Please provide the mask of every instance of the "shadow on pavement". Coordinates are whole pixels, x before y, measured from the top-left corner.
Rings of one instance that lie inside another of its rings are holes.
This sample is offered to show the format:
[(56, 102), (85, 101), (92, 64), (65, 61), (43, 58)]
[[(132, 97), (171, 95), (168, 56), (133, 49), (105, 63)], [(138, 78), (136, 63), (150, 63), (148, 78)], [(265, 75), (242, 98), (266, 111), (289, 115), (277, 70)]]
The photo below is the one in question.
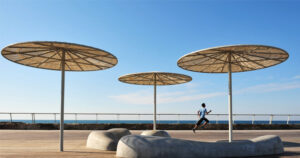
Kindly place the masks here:
[(300, 143), (290, 142), (283, 141), (284, 148), (285, 147), (300, 147)]

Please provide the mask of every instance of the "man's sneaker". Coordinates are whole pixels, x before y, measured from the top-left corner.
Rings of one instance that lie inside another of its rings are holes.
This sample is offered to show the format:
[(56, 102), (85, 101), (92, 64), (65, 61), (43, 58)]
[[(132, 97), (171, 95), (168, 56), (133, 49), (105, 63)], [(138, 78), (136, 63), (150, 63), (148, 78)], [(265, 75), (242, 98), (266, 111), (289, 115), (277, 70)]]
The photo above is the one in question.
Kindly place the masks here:
[(191, 129), (193, 130), (193, 133), (195, 133), (195, 129)]

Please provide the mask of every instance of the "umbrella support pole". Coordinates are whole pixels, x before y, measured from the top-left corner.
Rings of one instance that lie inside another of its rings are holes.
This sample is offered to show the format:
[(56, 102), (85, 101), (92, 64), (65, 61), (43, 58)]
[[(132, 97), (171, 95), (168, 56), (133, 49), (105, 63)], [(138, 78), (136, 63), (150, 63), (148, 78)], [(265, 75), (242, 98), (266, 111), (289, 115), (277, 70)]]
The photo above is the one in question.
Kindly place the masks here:
[(154, 108), (153, 123), (153, 130), (156, 130), (156, 74), (154, 74)]
[(65, 81), (65, 53), (66, 52), (62, 51), (62, 55), (61, 70), (61, 101), (60, 118), (60, 152), (64, 151), (63, 144), (64, 146), (64, 138), (63, 140), (64, 136), (64, 97)]
[(231, 70), (232, 72), (231, 65), (231, 55), (230, 53), (229, 58), (228, 70), (229, 84), (229, 88), (228, 103), (228, 107), (229, 105), (228, 110), (229, 116), (228, 120), (229, 130), (229, 137), (228, 141), (231, 142), (232, 142), (232, 126), (233, 128), (232, 123), (232, 74)]

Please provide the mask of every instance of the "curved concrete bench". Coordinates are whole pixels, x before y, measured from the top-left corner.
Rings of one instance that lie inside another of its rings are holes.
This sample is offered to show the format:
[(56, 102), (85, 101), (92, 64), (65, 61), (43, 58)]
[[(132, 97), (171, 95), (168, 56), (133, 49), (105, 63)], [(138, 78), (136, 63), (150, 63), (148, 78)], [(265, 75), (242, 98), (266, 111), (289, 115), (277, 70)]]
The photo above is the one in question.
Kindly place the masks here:
[(155, 136), (166, 137), (170, 137), (170, 136), (166, 131), (160, 130), (146, 130), (148, 131), (144, 131), (140, 134), (146, 136)]
[(254, 156), (271, 155), (283, 153), (283, 145), (280, 138), (274, 135), (268, 135), (259, 137), (254, 139), (243, 141), (239, 141), (230, 143), (226, 142), (201, 142), (162, 137), (161, 137), (130, 135), (121, 138), (118, 144), (116, 153), (117, 157), (132, 158), (180, 158), (184, 157), (188, 158), (209, 157), (241, 157)]
[(85, 145), (89, 148), (92, 148), (102, 150), (115, 151), (119, 140), (124, 136), (132, 134), (127, 129), (123, 128), (115, 128), (105, 131), (92, 131), (89, 135), (87, 141), (87, 145)]

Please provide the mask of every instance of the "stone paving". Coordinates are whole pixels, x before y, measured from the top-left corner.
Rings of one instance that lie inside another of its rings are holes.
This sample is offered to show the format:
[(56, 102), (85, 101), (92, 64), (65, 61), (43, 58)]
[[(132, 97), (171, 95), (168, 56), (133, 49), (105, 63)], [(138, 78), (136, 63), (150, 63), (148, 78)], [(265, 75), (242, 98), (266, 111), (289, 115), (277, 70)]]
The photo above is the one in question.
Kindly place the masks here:
[[(59, 130), (0, 130), (0, 158), (53, 158), (51, 157), (60, 158), (94, 158), (98, 157), (105, 158), (115, 158), (115, 151), (102, 151), (85, 148), (87, 136), (92, 131), (86, 130), (65, 130), (65, 152), (59, 152)], [(280, 136), (284, 144), (285, 150), (285, 154), (278, 156), (268, 156), (268, 158), (287, 158), (294, 157), (292, 158), (300, 157), (300, 130), (234, 130), (234, 139), (238, 140), (254, 138), (259, 136), (272, 134)], [(227, 131), (221, 130), (197, 130), (195, 135), (191, 130), (176, 130), (167, 132), (171, 135), (171, 137), (191, 140), (212, 142), (220, 140), (226, 140), (228, 134)], [(143, 131), (134, 131), (133, 129), (132, 134), (139, 134)]]

